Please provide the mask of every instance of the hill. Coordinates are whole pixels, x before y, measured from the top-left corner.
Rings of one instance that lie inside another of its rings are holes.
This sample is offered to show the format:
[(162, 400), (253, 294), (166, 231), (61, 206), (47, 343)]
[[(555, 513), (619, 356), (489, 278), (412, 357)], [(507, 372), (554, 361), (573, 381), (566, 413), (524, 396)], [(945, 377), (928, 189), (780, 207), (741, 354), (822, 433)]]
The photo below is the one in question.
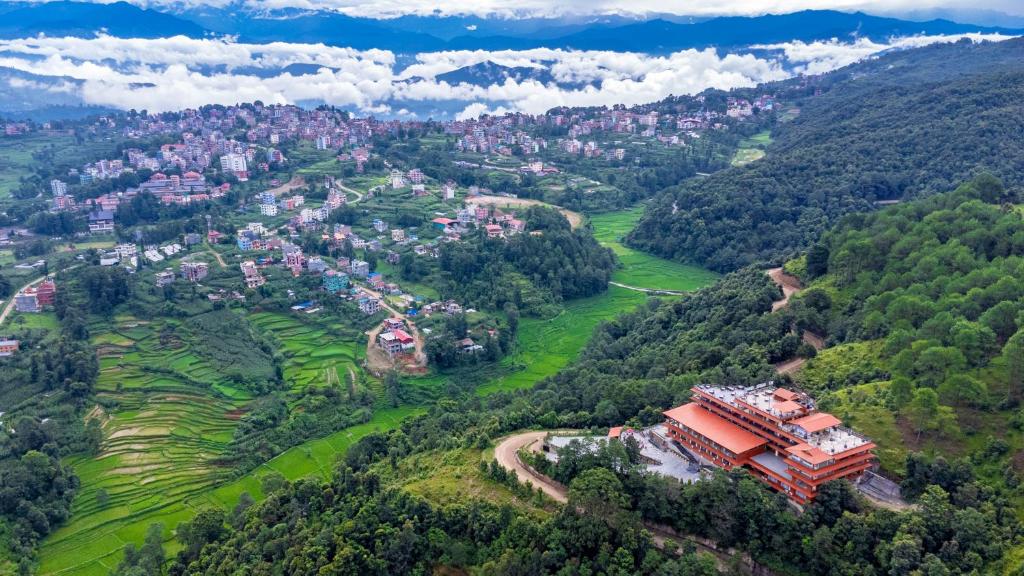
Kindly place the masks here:
[(134, 38), (155, 38), (182, 35), (195, 38), (202, 37), (205, 31), (197, 24), (159, 11), (141, 8), (123, 1), (109, 4), (99, 4), (61, 0), (25, 6), (6, 12), (0, 24), (0, 38), (24, 38), (38, 35), (91, 37), (101, 30), (115, 37)]
[(765, 159), (716, 173), (706, 179), (689, 181), (658, 194), (629, 240), (630, 245), (666, 257), (698, 263), (719, 271), (732, 270), (754, 262), (778, 261), (808, 246), (838, 215), (872, 209), (877, 203), (900, 201), (946, 190), (978, 170), (989, 170), (1013, 186), (1024, 182), (1024, 143), (1017, 136), (1024, 128), (1024, 40), (1018, 39), (997, 43), (943, 45), (889, 55), (837, 71), (820, 79), (822, 95), (797, 101), (801, 114), (791, 122), (777, 124)]

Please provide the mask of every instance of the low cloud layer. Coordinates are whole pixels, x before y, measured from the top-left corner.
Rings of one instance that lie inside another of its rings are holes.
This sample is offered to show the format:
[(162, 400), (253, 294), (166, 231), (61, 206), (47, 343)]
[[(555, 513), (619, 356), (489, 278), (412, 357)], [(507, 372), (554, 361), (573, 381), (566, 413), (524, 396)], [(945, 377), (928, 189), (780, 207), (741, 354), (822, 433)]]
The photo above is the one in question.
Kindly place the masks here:
[[(381, 50), (362, 51), (315, 44), (275, 43), (259, 45), (238, 43), (223, 39), (123, 39), (105, 36), (94, 38), (41, 38), (0, 40), (0, 66), (44, 76), (68, 77), (81, 81), (81, 96), (87, 104), (162, 111), (213, 103), (228, 104), (257, 100), (269, 103), (323, 102), (358, 112), (410, 116), (407, 105), (462, 101), (460, 116), (517, 111), (539, 113), (559, 105), (580, 106), (646, 103), (674, 94), (692, 94), (711, 87), (727, 89), (782, 79), (798, 72), (821, 73), (886, 50), (959, 40), (959, 36), (898, 38), (883, 44), (867, 40), (804, 43), (800, 42), (752, 47), (757, 54), (720, 54), (713, 49), (680, 51), (666, 56), (614, 52), (543, 49), (520, 51), (455, 51), (418, 54), (413, 64), (399, 68), (394, 54)], [(510, 67), (532, 68), (544, 72), (533, 79), (496, 81), (490, 85), (452, 84), (436, 79), (440, 74), (487, 61)], [(998, 36), (964, 35), (976, 41), (1005, 39)]]

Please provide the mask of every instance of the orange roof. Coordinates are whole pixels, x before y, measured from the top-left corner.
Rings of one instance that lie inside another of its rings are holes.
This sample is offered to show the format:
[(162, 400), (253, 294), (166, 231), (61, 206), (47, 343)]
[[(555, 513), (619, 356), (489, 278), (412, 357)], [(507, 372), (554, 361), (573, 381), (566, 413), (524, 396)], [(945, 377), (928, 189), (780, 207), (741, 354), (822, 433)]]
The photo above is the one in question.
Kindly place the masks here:
[(719, 445), (724, 447), (735, 454), (740, 454), (764, 445), (765, 441), (735, 425), (702, 408), (695, 403), (690, 403), (663, 412), (667, 417), (678, 422)]
[(784, 388), (776, 388), (773, 393), (774, 396), (783, 400), (793, 400), (797, 399), (799, 395), (795, 392)]
[(820, 464), (833, 458), (821, 449), (806, 443), (801, 443), (787, 449), (787, 452), (812, 465)]
[(800, 411), (804, 409), (804, 406), (792, 400), (787, 400), (780, 402), (775, 400), (772, 404), (773, 409), (781, 413), (788, 413)]
[(618, 427), (614, 427), (610, 428), (608, 434), (608, 438), (619, 438), (624, 427), (620, 426)]
[(840, 420), (831, 414), (822, 412), (818, 412), (792, 421), (791, 424), (798, 426), (809, 433), (812, 433), (827, 429), (841, 424)]

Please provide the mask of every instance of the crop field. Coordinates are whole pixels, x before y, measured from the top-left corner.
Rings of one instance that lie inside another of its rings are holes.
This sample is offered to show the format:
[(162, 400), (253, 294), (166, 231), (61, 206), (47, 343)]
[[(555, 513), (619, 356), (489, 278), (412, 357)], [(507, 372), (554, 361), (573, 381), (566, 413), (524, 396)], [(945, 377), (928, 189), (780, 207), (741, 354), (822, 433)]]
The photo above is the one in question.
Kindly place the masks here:
[(520, 320), (518, 339), (519, 345), (517, 352), (504, 358), (500, 364), (511, 372), (491, 380), (477, 389), (477, 395), (485, 395), (499, 391), (526, 388), (555, 373), (574, 359), (589, 339), (595, 327), (601, 322), (612, 318), (618, 314), (631, 310), (647, 298), (643, 293), (612, 286), (606, 293), (569, 302), (562, 313), (551, 319), (524, 318)]
[(613, 249), (623, 266), (613, 274), (612, 281), (635, 287), (660, 290), (689, 291), (708, 285), (719, 276), (715, 273), (699, 267), (687, 265), (664, 259), (627, 247), (621, 243), (621, 239), (635, 227), (643, 212), (643, 206), (635, 206), (629, 210), (593, 215), (590, 220), (595, 238), (603, 245)]
[[(259, 330), (272, 334), (279, 344), (279, 349), (285, 356), (284, 377), (293, 392), (303, 389), (310, 385), (323, 385), (326, 381), (326, 372), (335, 369), (342, 380), (347, 370), (358, 372), (360, 363), (365, 355), (365, 345), (358, 341), (351, 328), (302, 321), (292, 316), (272, 313), (257, 313), (249, 316), (250, 322)], [(368, 382), (375, 392), (379, 392), (379, 382)]]
[(160, 521), (170, 528), (192, 515), (186, 500), (228, 479), (231, 470), (216, 464), (231, 437), (239, 411), (247, 398), (242, 391), (234, 391), (239, 400), (230, 400), (214, 393), (209, 385), (217, 379), (217, 371), (197, 355), (186, 342), (160, 337), (160, 325), (120, 317), (109, 331), (96, 331), (94, 342), (100, 355), (101, 369), (96, 396), (107, 409), (97, 405), (88, 416), (103, 421), (105, 439), (97, 456), (78, 456), (70, 460), (83, 483), (74, 501), (72, 520), (48, 538), (41, 549), (41, 574), (105, 574), (118, 563), (123, 544), (141, 541), (149, 524)]
[[(210, 340), (207, 328), (190, 320), (146, 322), (120, 316), (111, 328), (93, 327), (94, 341), (102, 361), (97, 393), (101, 403), (89, 414), (104, 421), (105, 438), (100, 455), (69, 459), (82, 481), (70, 521), (48, 538), (41, 547), (41, 575), (106, 575), (119, 561), (124, 543), (140, 543), (148, 526), (157, 521), (166, 526), (168, 553), (176, 552), (171, 530), (204, 506), (233, 507), (243, 492), (262, 499), (261, 478), (275, 471), (290, 480), (312, 475), (327, 477), (350, 445), (370, 433), (394, 429), (404, 419), (422, 412), (446, 378), (435, 376), (407, 379), (406, 406), (375, 410), (370, 421), (294, 447), (241, 476), (218, 463), (251, 396), (226, 380), (219, 347), (195, 349)], [(579, 355), (597, 325), (642, 303), (648, 296), (638, 291), (613, 286), (604, 294), (567, 303), (563, 312), (551, 319), (524, 318), (520, 322), (519, 349), (483, 378), (478, 394), (529, 387), (560, 370)], [(332, 371), (342, 378), (350, 370), (379, 397), (383, 396), (382, 384), (360, 370), (366, 347), (358, 330), (321, 319), (262, 312), (245, 316), (253, 331), (270, 340), (283, 357), (283, 375), (293, 394), (312, 384), (324, 384)], [(654, 258), (624, 247), (617, 240), (633, 226), (641, 213), (640, 209), (594, 217), (597, 238), (616, 251), (625, 266), (614, 274), (616, 280), (628, 285), (673, 290), (691, 290), (711, 282), (716, 276), (710, 272)], [(444, 498), (460, 498), (462, 488), (446, 481), (434, 487), (432, 479), (422, 478), (410, 490), (440, 490)], [(446, 477), (463, 478), (463, 470), (476, 465), (462, 456), (442, 466)], [(496, 488), (483, 481), (472, 489), (490, 490)]]

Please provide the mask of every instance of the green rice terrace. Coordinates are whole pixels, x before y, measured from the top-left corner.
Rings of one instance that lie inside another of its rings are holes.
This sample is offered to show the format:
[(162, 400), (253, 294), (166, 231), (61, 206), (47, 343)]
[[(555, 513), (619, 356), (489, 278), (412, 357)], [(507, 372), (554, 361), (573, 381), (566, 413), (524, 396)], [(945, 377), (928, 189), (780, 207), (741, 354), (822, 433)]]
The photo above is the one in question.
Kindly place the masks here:
[[(311, 475), (328, 476), (338, 456), (364, 435), (397, 427), (403, 419), (421, 412), (453, 381), (449, 376), (432, 374), (403, 381), (403, 406), (386, 408), (382, 383), (362, 370), (366, 338), (358, 329), (310, 316), (259, 312), (242, 315), (222, 310), (178, 320), (162, 319), (149, 322), (121, 316), (107, 326), (93, 326), (93, 339), (101, 358), (97, 406), (88, 416), (102, 419), (105, 437), (99, 456), (78, 456), (70, 460), (82, 481), (70, 521), (50, 536), (42, 545), (40, 575), (106, 575), (120, 560), (122, 547), (129, 542), (140, 543), (151, 523), (163, 523), (169, 553), (175, 553), (174, 527), (208, 505), (231, 509), (244, 491), (261, 500), (261, 478), (275, 472), (290, 480)], [(625, 286), (612, 286), (600, 295), (568, 302), (560, 314), (550, 319), (523, 318), (520, 323), (517, 351), (475, 375), (458, 374), (460, 380), (475, 382), (478, 395), (524, 388), (559, 371), (576, 357), (600, 322), (637, 306), (649, 296), (639, 289), (689, 291), (711, 283), (717, 276), (703, 269), (685, 266), (630, 250), (617, 241), (640, 218), (641, 207), (627, 212), (599, 215), (590, 220), (596, 237), (617, 252), (623, 265), (613, 278)], [(293, 447), (242, 475), (225, 458), (240, 417), (260, 391), (260, 383), (282, 378), (290, 399), (311, 385), (344, 381), (346, 373), (379, 400), (369, 421)]]

